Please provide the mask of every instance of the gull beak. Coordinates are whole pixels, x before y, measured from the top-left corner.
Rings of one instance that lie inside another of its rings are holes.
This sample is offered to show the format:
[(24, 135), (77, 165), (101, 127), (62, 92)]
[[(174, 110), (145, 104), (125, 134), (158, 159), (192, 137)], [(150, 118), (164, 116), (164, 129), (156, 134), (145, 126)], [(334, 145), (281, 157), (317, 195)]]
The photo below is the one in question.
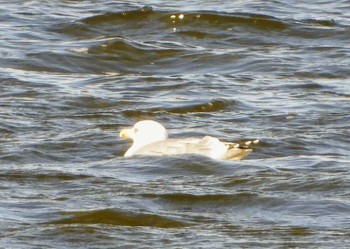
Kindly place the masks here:
[(119, 135), (121, 139), (122, 138), (124, 139), (128, 138), (132, 138), (134, 133), (133, 130), (134, 129), (122, 129)]

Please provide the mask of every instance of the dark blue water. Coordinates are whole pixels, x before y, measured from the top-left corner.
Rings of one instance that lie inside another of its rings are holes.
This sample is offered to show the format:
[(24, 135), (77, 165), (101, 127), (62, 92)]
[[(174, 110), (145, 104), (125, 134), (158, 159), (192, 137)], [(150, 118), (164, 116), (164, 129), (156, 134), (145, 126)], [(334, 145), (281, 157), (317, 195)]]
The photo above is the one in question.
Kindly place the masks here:
[[(348, 248), (350, 241), (350, 114), (350, 20), (350, 1), (196, 1), (102, 1), (34, 1), (0, 2), (0, 248)], [(130, 145), (130, 141), (121, 140), (118, 135), (121, 129), (144, 119), (154, 119), (164, 124), (174, 138), (212, 135), (226, 141), (238, 141), (246, 139), (261, 139), (251, 155), (240, 161), (218, 161), (197, 156), (141, 157), (127, 159), (122, 156)]]

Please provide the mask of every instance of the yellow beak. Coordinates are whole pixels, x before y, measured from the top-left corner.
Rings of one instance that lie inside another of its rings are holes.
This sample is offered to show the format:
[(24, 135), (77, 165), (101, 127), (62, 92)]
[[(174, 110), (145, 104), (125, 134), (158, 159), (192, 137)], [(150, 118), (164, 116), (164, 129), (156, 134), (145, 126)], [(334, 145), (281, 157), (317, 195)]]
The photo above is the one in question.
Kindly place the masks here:
[(124, 139), (128, 138), (132, 138), (133, 136), (133, 130), (131, 129), (122, 129), (119, 135), (121, 139), (122, 138)]

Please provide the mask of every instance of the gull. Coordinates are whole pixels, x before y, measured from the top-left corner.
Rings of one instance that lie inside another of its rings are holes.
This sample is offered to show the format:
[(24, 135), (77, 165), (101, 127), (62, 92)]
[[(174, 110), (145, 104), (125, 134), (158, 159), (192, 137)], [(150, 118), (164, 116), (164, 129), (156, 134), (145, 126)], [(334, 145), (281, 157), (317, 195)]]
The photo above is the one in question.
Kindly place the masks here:
[(168, 138), (168, 133), (164, 126), (158, 122), (151, 120), (144, 120), (136, 123), (132, 128), (122, 129), (119, 135), (124, 139), (128, 138), (133, 140), (133, 144), (125, 153), (124, 157), (132, 157), (137, 155), (160, 156), (178, 155), (187, 154), (195, 154), (221, 160), (239, 160), (245, 157), (252, 152), (252, 148), (248, 146), (259, 143), (259, 140), (247, 141), (242, 144), (238, 143), (234, 143), (222, 142), (217, 138), (208, 135), (201, 138)]

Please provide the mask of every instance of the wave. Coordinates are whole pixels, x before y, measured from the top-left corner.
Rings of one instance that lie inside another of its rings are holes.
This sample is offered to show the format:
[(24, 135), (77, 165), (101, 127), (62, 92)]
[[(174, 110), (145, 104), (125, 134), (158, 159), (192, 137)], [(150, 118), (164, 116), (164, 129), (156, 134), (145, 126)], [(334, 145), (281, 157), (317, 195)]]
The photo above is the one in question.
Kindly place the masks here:
[(144, 226), (162, 228), (174, 228), (185, 227), (193, 224), (186, 222), (156, 214), (142, 213), (138, 213), (130, 211), (126, 211), (114, 209), (104, 209), (102, 210), (83, 211), (77, 212), (68, 212), (63, 215), (69, 215), (69, 218), (65, 218), (48, 223), (51, 224), (105, 224), (119, 226)]
[(153, 116), (159, 113), (180, 114), (199, 113), (218, 112), (223, 111), (230, 106), (238, 104), (234, 101), (232, 101), (221, 99), (215, 99), (210, 101), (202, 103), (197, 103), (193, 101), (187, 104), (178, 105), (176, 103), (174, 107), (164, 108), (151, 108), (147, 110), (143, 111), (137, 110), (127, 110), (123, 111), (123, 115), (129, 117), (152, 116)]

